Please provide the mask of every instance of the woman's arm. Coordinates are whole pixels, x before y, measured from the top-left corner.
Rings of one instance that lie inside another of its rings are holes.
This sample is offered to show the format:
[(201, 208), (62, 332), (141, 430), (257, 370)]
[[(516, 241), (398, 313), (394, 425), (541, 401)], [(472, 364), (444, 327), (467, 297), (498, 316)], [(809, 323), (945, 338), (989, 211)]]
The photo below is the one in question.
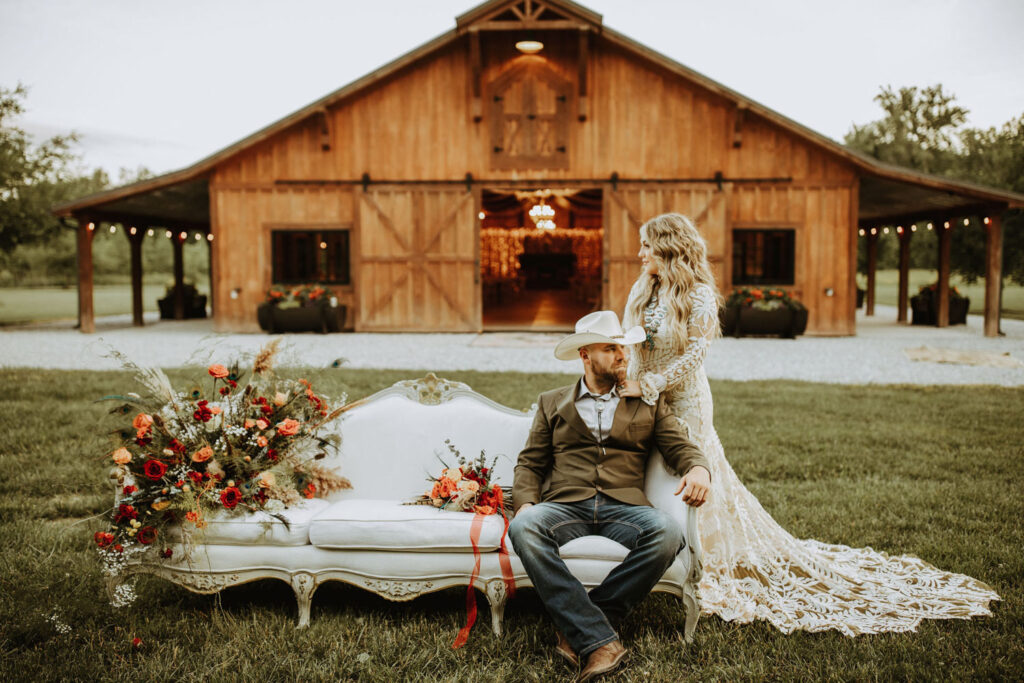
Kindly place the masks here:
[(685, 351), (671, 362), (662, 373), (643, 372), (638, 379), (644, 402), (654, 406), (660, 394), (676, 387), (691, 376), (703, 363), (716, 327), (717, 305), (714, 290), (708, 285), (698, 284), (691, 293), (691, 308), (687, 323), (687, 340)]

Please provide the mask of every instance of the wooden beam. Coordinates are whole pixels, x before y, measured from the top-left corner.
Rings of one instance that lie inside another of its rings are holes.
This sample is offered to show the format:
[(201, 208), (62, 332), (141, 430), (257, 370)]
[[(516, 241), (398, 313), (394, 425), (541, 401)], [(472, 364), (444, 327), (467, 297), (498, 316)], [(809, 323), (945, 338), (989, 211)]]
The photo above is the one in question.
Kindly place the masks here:
[(988, 218), (989, 223), (986, 227), (986, 269), (984, 323), (984, 336), (993, 337), (1000, 335), (1003, 246), (1003, 232), (1000, 212), (993, 212)]
[(95, 321), (93, 297), (93, 273), (92, 242), (95, 232), (95, 225), (87, 218), (79, 218), (78, 222), (77, 241), (79, 318), (79, 330), (83, 333), (95, 333)]
[(865, 302), (865, 316), (874, 316), (875, 296), (875, 287), (877, 264), (877, 245), (878, 235), (876, 230), (873, 234), (870, 230), (867, 235), (868, 262), (867, 265), (867, 286)]
[[(130, 244), (131, 283), (132, 291), (132, 310), (133, 326), (144, 327), (143, 309), (142, 256), (142, 244), (145, 231), (137, 226), (129, 226), (124, 228)], [(136, 230), (135, 235), (131, 234), (131, 230)]]
[(174, 320), (183, 320), (185, 317), (184, 290), (183, 255), (183, 247), (184, 241), (180, 236), (179, 232), (176, 230), (171, 239), (173, 251), (174, 295)]
[(215, 283), (214, 270), (215, 264), (214, 260), (213, 241), (208, 239), (206, 240), (208, 251), (208, 281), (209, 299), (210, 315), (212, 319), (215, 315)]
[(471, 114), (473, 122), (479, 122), (483, 119), (482, 108), (482, 95), (481, 91), (482, 67), (479, 29), (471, 28), (469, 34), (470, 67), (469, 71), (471, 99)]
[[(951, 253), (951, 240), (954, 221), (950, 220), (936, 225), (939, 240), (938, 255), (938, 273), (936, 319), (936, 326), (941, 327), (949, 326), (949, 288)], [(948, 223), (949, 227), (944, 227)]]
[(903, 230), (902, 234), (898, 234), (899, 252), (899, 274), (898, 297), (898, 322), (906, 323), (908, 319), (907, 312), (908, 307), (909, 285), (910, 243), (913, 232), (908, 227)]
[(588, 88), (587, 77), (589, 58), (589, 28), (581, 28), (579, 32), (578, 63), (578, 120), (582, 122), (587, 120), (588, 113)]

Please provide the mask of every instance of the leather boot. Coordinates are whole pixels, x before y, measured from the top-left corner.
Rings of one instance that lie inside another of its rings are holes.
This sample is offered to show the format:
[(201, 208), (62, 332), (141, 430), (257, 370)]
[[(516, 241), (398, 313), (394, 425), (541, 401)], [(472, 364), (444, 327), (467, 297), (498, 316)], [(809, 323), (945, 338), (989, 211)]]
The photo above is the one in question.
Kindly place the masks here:
[(585, 667), (581, 673), (579, 680), (583, 682), (592, 680), (602, 675), (613, 671), (619, 667), (628, 652), (617, 639), (602, 646), (590, 654)]

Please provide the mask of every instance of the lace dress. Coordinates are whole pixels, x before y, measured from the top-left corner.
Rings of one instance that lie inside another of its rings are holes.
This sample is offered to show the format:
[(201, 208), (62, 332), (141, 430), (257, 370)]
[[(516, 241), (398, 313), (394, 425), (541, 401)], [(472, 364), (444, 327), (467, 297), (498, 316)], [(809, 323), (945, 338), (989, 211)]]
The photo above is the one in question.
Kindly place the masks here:
[(639, 381), (645, 402), (653, 404), (660, 393), (668, 393), (669, 403), (686, 431), (703, 449), (710, 466), (712, 491), (699, 516), (704, 571), (700, 586), (703, 612), (731, 621), (748, 622), (762, 618), (787, 634), (795, 630), (822, 631), (834, 628), (847, 635), (915, 630), (921, 619), (962, 618), (990, 614), (987, 603), (1000, 598), (988, 586), (968, 576), (946, 572), (910, 556), (890, 556), (867, 547), (859, 549), (794, 538), (769, 515), (731, 469), (713, 425), (712, 398), (703, 362), (707, 353), (717, 311), (716, 296), (710, 287), (699, 284), (692, 293), (687, 342), (682, 354), (673, 351), (663, 303), (654, 298), (647, 305), (643, 321), (628, 321), (629, 326), (643, 323), (649, 332), (648, 343), (637, 345), (631, 355), (629, 377)]

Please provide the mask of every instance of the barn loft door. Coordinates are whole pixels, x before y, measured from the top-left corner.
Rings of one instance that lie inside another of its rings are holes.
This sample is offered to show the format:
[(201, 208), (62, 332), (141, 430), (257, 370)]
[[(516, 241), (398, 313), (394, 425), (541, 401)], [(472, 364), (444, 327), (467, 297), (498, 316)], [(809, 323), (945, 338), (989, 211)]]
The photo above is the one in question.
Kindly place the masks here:
[(360, 255), (357, 288), (358, 292), (357, 331), (479, 331), (481, 324), (479, 281), (476, 193), (459, 188), (430, 189), (386, 188), (370, 188), (359, 195)]
[(693, 219), (708, 245), (709, 256), (717, 283), (722, 286), (728, 274), (726, 252), (728, 243), (727, 210), (731, 186), (726, 182), (720, 191), (715, 185), (704, 184), (682, 185), (664, 185), (651, 188), (636, 188), (632, 187), (613, 189), (609, 183), (604, 189), (604, 246), (603, 307), (622, 315), (628, 293), (640, 270), (638, 254), (640, 244), (638, 230), (643, 223), (657, 215), (669, 212), (683, 213)]

